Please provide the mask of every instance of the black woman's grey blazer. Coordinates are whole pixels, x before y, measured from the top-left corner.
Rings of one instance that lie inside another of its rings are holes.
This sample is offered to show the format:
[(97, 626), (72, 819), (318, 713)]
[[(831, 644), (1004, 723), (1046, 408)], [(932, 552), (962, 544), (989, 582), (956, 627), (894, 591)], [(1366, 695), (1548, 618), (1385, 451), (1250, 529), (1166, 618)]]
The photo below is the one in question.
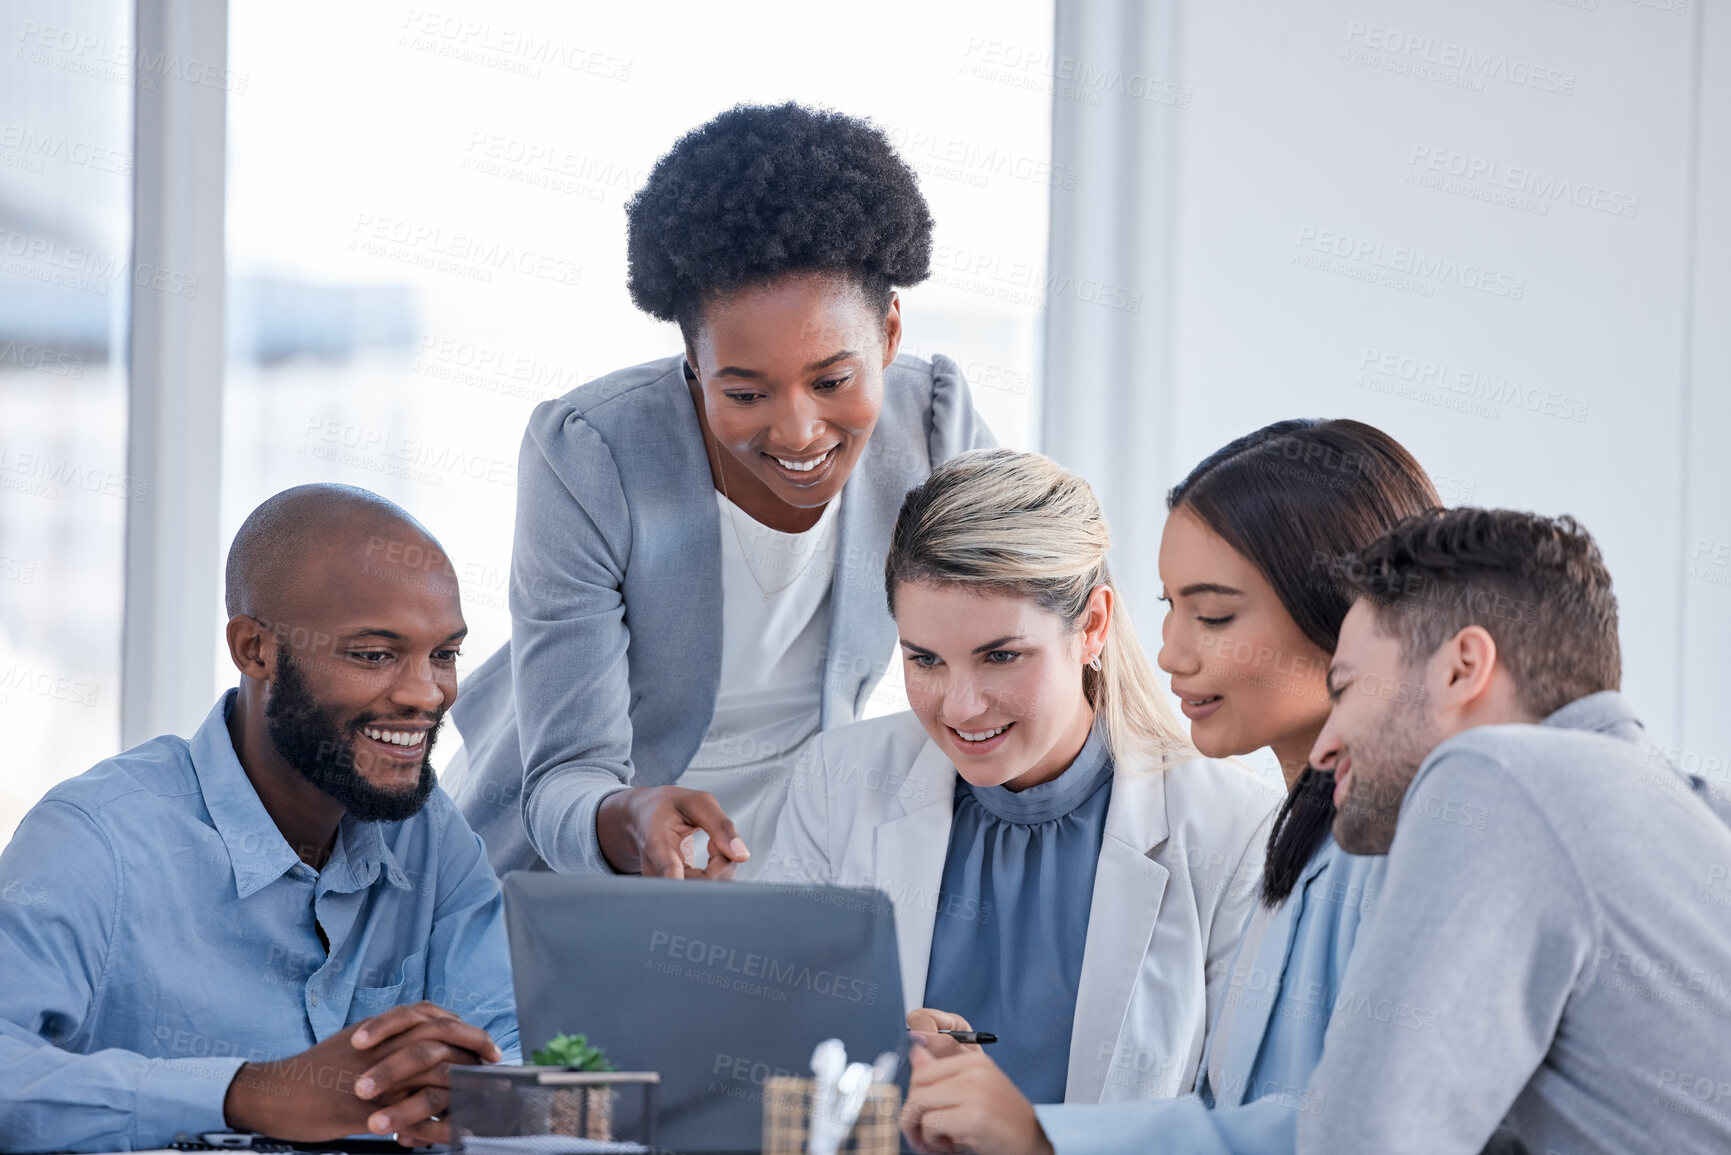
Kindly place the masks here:
[[(614, 372), (535, 408), (522, 445), (509, 596), (513, 638), (466, 679), (451, 714), (465, 741), (466, 765), (446, 782), (499, 872), (544, 863), (565, 872), (608, 870), (597, 844), (595, 814), (604, 796), (623, 787), (672, 784), (686, 769), (711, 723), (719, 686), (722, 633), (720, 521), (709, 463), (679, 355)], [(842, 492), (831, 594), (831, 631), (823, 662), (821, 724), (824, 730), (853, 721), (884, 671), (897, 639), (884, 594), (883, 569), (890, 531), (905, 493), (940, 463), (965, 450), (995, 445), (953, 360), (902, 355), (886, 370), (879, 422)]]

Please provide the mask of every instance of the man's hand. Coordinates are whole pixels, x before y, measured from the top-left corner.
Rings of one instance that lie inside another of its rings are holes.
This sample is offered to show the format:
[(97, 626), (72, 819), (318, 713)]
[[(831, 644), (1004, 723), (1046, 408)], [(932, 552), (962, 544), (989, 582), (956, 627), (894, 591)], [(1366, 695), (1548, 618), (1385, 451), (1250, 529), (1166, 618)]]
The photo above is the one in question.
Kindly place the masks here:
[(901, 1125), (909, 1144), (924, 1155), (947, 1155), (964, 1150), (979, 1155), (1053, 1155), (1051, 1144), (1040, 1126), (1032, 1106), (980, 1047), (955, 1045), (957, 1052), (947, 1057), (939, 1057), (918, 1042), (910, 1050), (912, 1073)]
[[(653, 877), (725, 879), (732, 876), (737, 863), (749, 860), (749, 852), (734, 825), (711, 793), (674, 786), (626, 788), (606, 796), (597, 813), (597, 831), (601, 852), (615, 872)], [(699, 829), (709, 835), (709, 864), (700, 872), (690, 866), (684, 848)]]
[(449, 1101), (448, 1065), (497, 1062), (503, 1055), (487, 1033), (430, 1002), (395, 1007), (341, 1031), (296, 1056), (271, 1062), (243, 1064), (230, 1085), (223, 1105), (227, 1123), (233, 1129), (259, 1132), (276, 1138), (314, 1142), (365, 1132), (396, 1135), (404, 1146), (448, 1141), (448, 1126), (442, 1117)]

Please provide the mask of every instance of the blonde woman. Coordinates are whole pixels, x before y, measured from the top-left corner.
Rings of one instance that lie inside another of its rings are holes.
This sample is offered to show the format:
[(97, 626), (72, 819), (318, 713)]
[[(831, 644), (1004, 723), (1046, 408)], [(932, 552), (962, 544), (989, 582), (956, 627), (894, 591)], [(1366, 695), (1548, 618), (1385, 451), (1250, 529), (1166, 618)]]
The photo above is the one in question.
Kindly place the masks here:
[(1032, 1102), (1089, 1102), (1175, 1096), (1195, 1085), (1205, 1034), (1260, 879), (1263, 846), (1280, 793), (1243, 767), (1198, 756), (1168, 707), (1108, 569), (1109, 531), (1089, 485), (1042, 455), (983, 449), (952, 458), (906, 495), (886, 561), (886, 591), (899, 636), (911, 711), (838, 728), (819, 737), (796, 772), (771, 853), (769, 878), (883, 888), (893, 900), (910, 1025), (931, 1028), (967, 1023), (1000, 1036), (992, 1056)]

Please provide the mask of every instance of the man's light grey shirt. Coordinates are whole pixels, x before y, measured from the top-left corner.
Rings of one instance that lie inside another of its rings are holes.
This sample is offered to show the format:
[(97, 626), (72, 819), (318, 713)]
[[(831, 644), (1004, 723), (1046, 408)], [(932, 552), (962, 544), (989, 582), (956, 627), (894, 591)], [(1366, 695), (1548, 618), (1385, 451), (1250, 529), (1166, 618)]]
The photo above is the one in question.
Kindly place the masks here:
[(1299, 1150), (1320, 1153), (1479, 1153), (1502, 1119), (1530, 1152), (1731, 1152), (1731, 830), (1655, 751), (1623, 697), (1604, 691), (1575, 701), (1536, 725), (1483, 726), (1448, 739), (1427, 756), (1404, 800), (1376, 918), (1360, 933), (1309, 1090), (1317, 1109), (1299, 1118)]

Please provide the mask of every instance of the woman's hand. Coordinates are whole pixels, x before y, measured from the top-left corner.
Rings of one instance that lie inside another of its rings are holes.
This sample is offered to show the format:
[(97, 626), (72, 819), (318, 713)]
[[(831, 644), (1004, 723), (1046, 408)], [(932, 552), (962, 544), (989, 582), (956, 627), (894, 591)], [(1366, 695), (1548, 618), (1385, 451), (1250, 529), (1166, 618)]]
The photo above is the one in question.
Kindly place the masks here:
[[(674, 786), (628, 788), (606, 796), (597, 813), (597, 831), (601, 852), (615, 872), (653, 877), (725, 879), (732, 876), (737, 863), (750, 859), (749, 851), (732, 822), (711, 793)], [(709, 835), (708, 865), (700, 872), (691, 866), (686, 853), (691, 838), (700, 829)]]
[(975, 1044), (963, 1044), (940, 1032), (948, 1030), (973, 1030), (972, 1024), (958, 1014), (930, 1008), (918, 1008), (908, 1013), (906, 1021), (908, 1028), (923, 1040), (921, 1044), (935, 1058), (947, 1058), (967, 1051), (980, 1052), (980, 1047)]
[(944, 1058), (917, 1042), (910, 1051), (912, 1075), (900, 1127), (911, 1145), (924, 1155), (944, 1155), (964, 1151), (980, 1155), (1053, 1155), (1053, 1151), (1031, 1104), (980, 1047), (960, 1045), (944, 1036), (936, 1036), (956, 1047), (956, 1052)]

